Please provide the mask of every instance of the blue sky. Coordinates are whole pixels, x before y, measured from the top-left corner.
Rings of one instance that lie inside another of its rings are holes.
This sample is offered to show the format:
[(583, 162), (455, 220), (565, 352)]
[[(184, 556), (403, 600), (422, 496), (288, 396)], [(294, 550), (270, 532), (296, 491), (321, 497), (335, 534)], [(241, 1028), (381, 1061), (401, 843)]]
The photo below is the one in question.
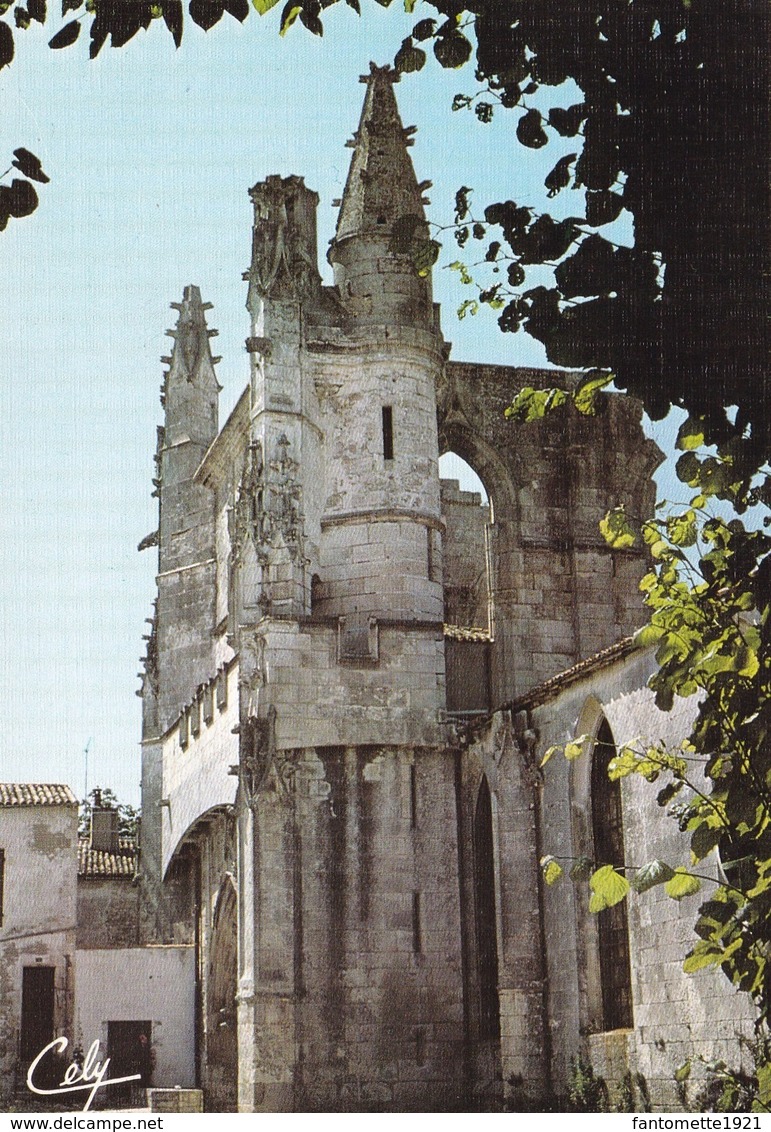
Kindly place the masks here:
[[(271, 173), (298, 173), (320, 194), (319, 227), (322, 268), (351, 154), (344, 144), (357, 125), (364, 89), (357, 81), (371, 60), (389, 62), (414, 19), (372, 4), (361, 21), (345, 5), (328, 11), (321, 41), (298, 26), (279, 39), (276, 12), (262, 21), (253, 13), (242, 28), (228, 15), (207, 35), (189, 22), (179, 52), (160, 25), (118, 50), (105, 47), (95, 62), (88, 61), (86, 40), (58, 53), (45, 46), (53, 31), (34, 26), (17, 36), (17, 59), (0, 74), (0, 155), (22, 145), (39, 155), (52, 182), (40, 189), (41, 206), (31, 218), (11, 221), (0, 239), (3, 262), (3, 349), (0, 358), (0, 450), (3, 661), (1, 780), (68, 781), (80, 796), (84, 782), (84, 748), (89, 741), (89, 785), (110, 785), (124, 801), (138, 801), (140, 704), (134, 694), (154, 588), (155, 552), (136, 553), (136, 545), (156, 524), (156, 504), (150, 497), (156, 425), (160, 423), (161, 356), (171, 351), (165, 330), (175, 323), (169, 305), (193, 282), (213, 305), (209, 325), (220, 329), (213, 349), (218, 355), (222, 422), (247, 382), (245, 287), (241, 277), (250, 255), (250, 186)], [(509, 198), (543, 207), (543, 178), (567, 146), (535, 152), (515, 144), (513, 114), (481, 126), (471, 113), (451, 113), (452, 96), (475, 89), (472, 70), (447, 73), (432, 65), (396, 87), (403, 121), (419, 127), (412, 155), (419, 178), (432, 179), (430, 218), (449, 223), (456, 188), (473, 185), (479, 202)], [(435, 270), (435, 294), (444, 307), (444, 329), (455, 358), (524, 365), (543, 364), (540, 346), (527, 336), (503, 336), (488, 315), (457, 322), (454, 312), (466, 294), (453, 271)], [(448, 234), (441, 264), (456, 258)]]

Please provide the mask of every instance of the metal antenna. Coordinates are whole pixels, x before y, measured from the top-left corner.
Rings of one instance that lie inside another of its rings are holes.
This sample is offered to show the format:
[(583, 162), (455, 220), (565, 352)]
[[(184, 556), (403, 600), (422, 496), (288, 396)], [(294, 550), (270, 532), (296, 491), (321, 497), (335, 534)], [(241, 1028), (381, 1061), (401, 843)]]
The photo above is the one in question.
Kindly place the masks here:
[(84, 751), (84, 803), (88, 804), (88, 754), (92, 740), (90, 736), (85, 746)]

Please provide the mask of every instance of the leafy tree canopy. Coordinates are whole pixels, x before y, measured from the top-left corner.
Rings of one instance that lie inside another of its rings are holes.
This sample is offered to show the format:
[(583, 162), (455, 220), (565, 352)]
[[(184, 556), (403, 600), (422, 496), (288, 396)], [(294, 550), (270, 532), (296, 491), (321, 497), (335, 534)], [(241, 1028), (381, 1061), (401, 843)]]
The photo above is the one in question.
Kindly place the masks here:
[(110, 788), (96, 787), (89, 792), (88, 798), (83, 800), (80, 805), (78, 833), (80, 837), (87, 837), (90, 832), (90, 825), (91, 815), (94, 809), (112, 809), (117, 810), (119, 817), (119, 837), (124, 838), (137, 838), (140, 811), (133, 806), (119, 801), (117, 796)]
[[(576, 138), (574, 152), (560, 157), (545, 183), (548, 198), (576, 188), (574, 215), (559, 220), (513, 201), (491, 202), (474, 218), (467, 187), (457, 193), (456, 236), (461, 245), (472, 236), (486, 242), (485, 259), (494, 280), (480, 285), (479, 301), (497, 308), (503, 331), (523, 329), (544, 343), (550, 360), (559, 365), (613, 371), (617, 387), (637, 395), (655, 420), (678, 404), (702, 422), (707, 444), (742, 438), (733, 458), (757, 467), (770, 450), (764, 294), (768, 279), (767, 78), (768, 7), (752, 0), (424, 0), (402, 0), (417, 21), (396, 55), (395, 68), (406, 73), (421, 70), (430, 51), (442, 67), (456, 69), (472, 63), (479, 90), (456, 97), (455, 109), (472, 108), (482, 124), (504, 109), (513, 111), (513, 133), (523, 147), (542, 148), (555, 138)], [(13, 60), (14, 35), (36, 21), (58, 24), (49, 46), (55, 50), (73, 45), (87, 27), (92, 58), (108, 42), (120, 48), (154, 20), (163, 21), (179, 46), (186, 18), (207, 30), (226, 17), (243, 22), (253, 8), (262, 16), (276, 7), (282, 35), (296, 22), (320, 36), (324, 10), (340, 0), (246, 0), (64, 0), (60, 15), (47, 12), (46, 0), (4, 0), (5, 19), (0, 20), (0, 68)], [(0, 190), (0, 220), (34, 209), (32, 185), (18, 180)], [(559, 88), (569, 78), (581, 90), (580, 100), (544, 112), (536, 105), (541, 87)], [(634, 220), (634, 246), (618, 246), (612, 224), (625, 209)], [(544, 284), (543, 264), (557, 267), (552, 281)], [(345, 0), (358, 13), (360, 0)]]

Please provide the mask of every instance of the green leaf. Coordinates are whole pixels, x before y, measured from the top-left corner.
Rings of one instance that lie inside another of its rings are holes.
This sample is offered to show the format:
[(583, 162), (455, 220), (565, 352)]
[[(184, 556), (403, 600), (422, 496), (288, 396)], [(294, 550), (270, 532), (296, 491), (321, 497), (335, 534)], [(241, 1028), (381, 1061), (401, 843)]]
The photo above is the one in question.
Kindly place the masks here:
[(570, 153), (561, 158), (545, 179), (544, 183), (547, 190), (547, 197), (552, 198), (569, 185), (570, 181), (570, 168), (577, 158), (577, 153)]
[(249, 14), (249, 0), (224, 0), (224, 6), (226, 11), (239, 22), (242, 24)]
[(258, 14), (263, 15), (265, 14), (278, 4), (279, 0), (252, 0), (252, 3)]
[(28, 180), (14, 179), (9, 187), (4, 186), (0, 187), (1, 200), (0, 209), (12, 217), (19, 218), (30, 215), (38, 207), (38, 196), (33, 186)]
[(413, 43), (411, 37), (407, 37), (403, 42), (394, 59), (394, 67), (398, 73), (412, 73), (421, 70), (426, 61), (426, 53), (421, 49), (416, 47)]
[(636, 873), (631, 882), (633, 888), (639, 893), (643, 893), (656, 886), (672, 879), (675, 875), (674, 871), (666, 862), (656, 859), (641, 867)]
[(421, 278), (429, 275), (432, 267), (437, 260), (441, 249), (441, 244), (432, 239), (425, 239), (412, 242), (411, 258), (418, 274)]
[(210, 30), (221, 18), (224, 13), (224, 0), (190, 0), (188, 10), (193, 21), (205, 31)]
[(564, 405), (569, 400), (569, 394), (563, 390), (557, 388), (549, 389), (536, 389), (532, 387), (524, 387), (516, 396), (512, 403), (505, 411), (505, 417), (523, 422), (529, 422), (541, 420), (550, 412)]
[(49, 179), (42, 169), (40, 160), (33, 154), (29, 151), (23, 148), (19, 148), (14, 151), (14, 159), (11, 164), (20, 171), (24, 176), (41, 183), (48, 183)]
[(288, 0), (282, 12), (281, 19), (280, 30), (279, 34), (283, 37), (295, 22), (301, 13), (302, 9), (302, 4), (295, 3), (294, 0)]
[(442, 67), (448, 69), (457, 69), (464, 65), (470, 57), (472, 52), (472, 46), (469, 40), (457, 30), (448, 35), (438, 37), (435, 41), (433, 50), (436, 58)]
[(49, 42), (49, 47), (53, 49), (59, 49), (67, 47), (73, 44), (79, 36), (81, 25), (78, 20), (73, 20), (62, 28)]
[(618, 217), (623, 206), (623, 199), (619, 194), (606, 190), (589, 190), (586, 194), (586, 219), (588, 224), (593, 227), (598, 227), (613, 221)]
[(549, 855), (542, 858), (540, 862), (545, 883), (550, 886), (556, 883), (563, 875), (563, 869), (555, 857)]
[(680, 866), (675, 870), (675, 874), (665, 885), (665, 890), (668, 896), (678, 901), (699, 891), (701, 887), (701, 881), (690, 873), (684, 867)]
[(617, 507), (607, 513), (605, 517), (599, 522), (599, 528), (608, 545), (614, 549), (623, 549), (633, 547), (636, 541), (636, 536), (623, 507)]
[(685, 1082), (689, 1077), (691, 1073), (691, 1061), (689, 1059), (675, 1070), (674, 1077), (676, 1082), (681, 1083)]
[(530, 109), (519, 120), (516, 131), (517, 137), (521, 144), (529, 148), (540, 148), (548, 143), (548, 137), (543, 129), (541, 113), (535, 109)]
[(700, 861), (710, 853), (717, 845), (725, 828), (721, 826), (711, 826), (708, 822), (704, 822), (694, 830), (691, 840), (691, 849), (695, 861)]
[(671, 542), (677, 547), (691, 547), (697, 542), (697, 527), (695, 511), (689, 509), (684, 514), (669, 516), (666, 521), (667, 534)]
[(569, 761), (573, 761), (580, 757), (583, 753), (589, 740), (589, 736), (585, 734), (565, 744), (564, 752), (565, 758)]
[(540, 768), (544, 767), (553, 756), (556, 753), (562, 749), (560, 745), (553, 745), (546, 750), (540, 763)]
[[(163, 0), (163, 16), (164, 22), (167, 28), (172, 35), (176, 47), (179, 48), (182, 42), (183, 28), (183, 10), (181, 0)], [(275, 4), (279, 0), (274, 0)]]
[(587, 107), (585, 103), (579, 103), (566, 109), (557, 107), (550, 109), (548, 117), (549, 124), (563, 137), (573, 137), (579, 132), (581, 124), (587, 113)]
[(594, 370), (587, 374), (581, 381), (573, 393), (573, 400), (576, 408), (582, 415), (595, 416), (597, 412), (598, 396), (612, 384), (613, 375), (603, 371)]
[(703, 446), (705, 442), (705, 428), (703, 420), (695, 420), (689, 416), (679, 429), (676, 440), (676, 447), (685, 451), (697, 449)]
[(590, 888), (592, 892), (588, 909), (592, 913), (596, 913), (620, 903), (627, 895), (630, 889), (629, 881), (611, 865), (605, 865), (596, 871), (590, 879)]
[(724, 953), (723, 948), (713, 942), (701, 940), (697, 943), (685, 959), (683, 965), (684, 972), (690, 974), (708, 966), (717, 964), (722, 961)]
[(764, 1064), (758, 1065), (756, 1069), (756, 1073), (758, 1082), (758, 1097), (757, 1099), (761, 1107), (758, 1111), (769, 1111), (771, 1108), (771, 1060)]
[(588, 857), (582, 856), (577, 858), (571, 867), (569, 873), (570, 879), (575, 882), (584, 881), (588, 880), (591, 876), (594, 869), (594, 862)]
[(414, 25), (412, 32), (412, 39), (419, 41), (424, 41), (432, 37), (436, 28), (436, 20), (429, 18), (425, 18)]

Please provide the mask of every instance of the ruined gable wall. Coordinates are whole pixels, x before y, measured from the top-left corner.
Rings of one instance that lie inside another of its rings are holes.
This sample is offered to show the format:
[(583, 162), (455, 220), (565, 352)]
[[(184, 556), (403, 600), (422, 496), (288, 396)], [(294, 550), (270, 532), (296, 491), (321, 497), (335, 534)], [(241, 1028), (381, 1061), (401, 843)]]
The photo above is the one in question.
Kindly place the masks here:
[(441, 451), (454, 451), (471, 465), (482, 480), (492, 500), (496, 523), (490, 535), (494, 595), (493, 704), (503, 703), (635, 630), (643, 619), (637, 586), (646, 566), (641, 550), (611, 551), (599, 532), (598, 523), (609, 508), (624, 503), (634, 515), (651, 514), (655, 494), (650, 476), (660, 459), (658, 448), (641, 433), (639, 404), (624, 396), (609, 396), (605, 410), (594, 419), (560, 411), (535, 424), (513, 425), (503, 415), (517, 390), (527, 383), (541, 387), (576, 380), (565, 373), (448, 362), (438, 390)]

